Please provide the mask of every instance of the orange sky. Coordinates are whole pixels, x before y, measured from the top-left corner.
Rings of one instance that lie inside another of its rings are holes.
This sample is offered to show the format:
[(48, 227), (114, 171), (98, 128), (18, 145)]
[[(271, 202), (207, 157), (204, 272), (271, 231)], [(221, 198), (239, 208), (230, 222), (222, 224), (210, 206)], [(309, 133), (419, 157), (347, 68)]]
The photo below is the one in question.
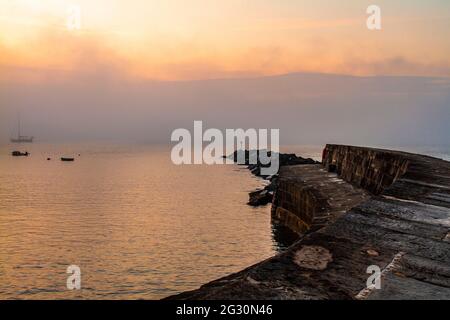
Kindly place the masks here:
[[(371, 1), (344, 1), (262, 0), (232, 0), (222, 1), (200, 0), (141, 0), (0, 0), (0, 66), (12, 68), (22, 67), (46, 70), (119, 70), (124, 73), (147, 78), (167, 80), (213, 78), (276, 74), (302, 71), (370, 75), (377, 74), (450, 76), (450, 2), (443, 0), (421, 1), (417, 0), (377, 1), (382, 11), (382, 31), (369, 31), (366, 27), (366, 9)], [(81, 30), (67, 30), (68, 7), (75, 4), (81, 8)]]

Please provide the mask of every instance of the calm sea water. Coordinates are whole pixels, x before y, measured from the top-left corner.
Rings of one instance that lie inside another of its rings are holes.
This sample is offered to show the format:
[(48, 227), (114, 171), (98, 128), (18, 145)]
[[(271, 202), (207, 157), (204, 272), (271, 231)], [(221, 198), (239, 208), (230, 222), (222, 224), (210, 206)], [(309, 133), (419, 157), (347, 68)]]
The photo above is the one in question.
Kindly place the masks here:
[[(153, 299), (196, 288), (204, 283), (242, 269), (272, 255), (289, 244), (270, 223), (270, 206), (255, 208), (247, 206), (248, 192), (263, 185), (263, 180), (253, 176), (245, 168), (234, 165), (215, 165), (175, 166), (170, 162), (170, 148), (142, 146), (98, 145), (46, 145), (37, 143), (19, 147), (29, 151), (32, 156), (20, 158), (10, 156), (10, 151), (18, 147), (6, 146), (0, 147), (0, 298), (47, 299), (95, 298)], [(78, 265), (81, 270), (81, 291), (70, 291), (66, 289), (67, 271), (69, 265)], [(61, 155), (76, 156), (73, 163), (58, 161)]]
[[(287, 246), (295, 239), (270, 223), (270, 206), (255, 208), (247, 206), (248, 192), (262, 186), (264, 182), (250, 174), (245, 168), (234, 165), (212, 166), (174, 166), (170, 160), (170, 150), (166, 147), (83, 144), (49, 145), (36, 143), (20, 147), (32, 153), (26, 158), (10, 157), (10, 151), (18, 148), (8, 145), (0, 146), (0, 299), (156, 299), (197, 287), (209, 281), (237, 271), (271, 256)], [(66, 289), (67, 271), (69, 264), (81, 267), (81, 291), (70, 291)], [(323, 147), (289, 146), (281, 150), (319, 159)], [(402, 148), (408, 151), (421, 152), (448, 159), (450, 152), (441, 148), (421, 149)], [(75, 163), (59, 162), (59, 156), (75, 156)]]

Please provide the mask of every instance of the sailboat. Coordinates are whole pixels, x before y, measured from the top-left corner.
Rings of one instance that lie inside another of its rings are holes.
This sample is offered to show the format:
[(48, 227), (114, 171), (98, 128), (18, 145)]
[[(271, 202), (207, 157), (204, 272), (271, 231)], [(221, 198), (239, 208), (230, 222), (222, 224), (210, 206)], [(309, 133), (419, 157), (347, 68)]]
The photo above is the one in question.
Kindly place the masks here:
[(12, 138), (9, 140), (13, 143), (32, 143), (34, 138), (35, 137), (29, 136), (25, 136), (21, 135), (21, 127), (20, 114), (18, 117), (18, 133), (17, 138)]

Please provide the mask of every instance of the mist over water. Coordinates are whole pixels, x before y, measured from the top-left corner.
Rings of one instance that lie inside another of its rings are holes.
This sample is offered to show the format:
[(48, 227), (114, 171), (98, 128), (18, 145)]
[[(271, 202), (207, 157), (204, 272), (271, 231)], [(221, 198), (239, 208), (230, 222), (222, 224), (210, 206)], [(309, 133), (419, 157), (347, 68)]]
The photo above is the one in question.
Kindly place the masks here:
[(170, 143), (170, 134), (174, 129), (181, 128), (192, 130), (194, 120), (202, 120), (207, 128), (280, 128), (280, 144), (317, 144), (334, 143), (395, 146), (400, 145), (448, 145), (450, 114), (450, 80), (446, 78), (404, 77), (359, 77), (317, 74), (291, 74), (282, 76), (239, 79), (161, 82), (130, 78), (114, 71), (106, 72), (102, 71), (66, 73), (53, 71), (11, 70), (7, 73), (15, 76), (2, 78), (0, 85), (1, 108), (0, 136), (4, 142), (17, 132), (17, 111), (21, 113), (23, 125), (23, 134), (33, 135), (41, 142), (112, 140), (166, 144)]

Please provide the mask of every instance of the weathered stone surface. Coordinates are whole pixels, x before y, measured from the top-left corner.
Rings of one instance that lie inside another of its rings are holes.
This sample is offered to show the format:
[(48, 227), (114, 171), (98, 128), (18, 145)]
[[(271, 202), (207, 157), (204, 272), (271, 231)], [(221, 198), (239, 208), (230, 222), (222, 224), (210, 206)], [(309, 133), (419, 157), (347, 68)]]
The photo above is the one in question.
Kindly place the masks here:
[(369, 300), (380, 300), (384, 299), (395, 300), (446, 300), (450, 299), (450, 288), (433, 285), (407, 277), (397, 275), (389, 272), (382, 280), (382, 290), (373, 290), (368, 297)]
[[(272, 213), (275, 219), (283, 219), (286, 226), (302, 234), (300, 240), (280, 254), (237, 273), (207, 284), (196, 290), (171, 297), (171, 299), (428, 299), (450, 299), (450, 163), (435, 158), (394, 151), (334, 145), (328, 145), (324, 151), (323, 160), (326, 170), (317, 165), (285, 167), (280, 170), (278, 187), (274, 196)], [(375, 265), (382, 269), (381, 289), (367, 288), (367, 267)]]

